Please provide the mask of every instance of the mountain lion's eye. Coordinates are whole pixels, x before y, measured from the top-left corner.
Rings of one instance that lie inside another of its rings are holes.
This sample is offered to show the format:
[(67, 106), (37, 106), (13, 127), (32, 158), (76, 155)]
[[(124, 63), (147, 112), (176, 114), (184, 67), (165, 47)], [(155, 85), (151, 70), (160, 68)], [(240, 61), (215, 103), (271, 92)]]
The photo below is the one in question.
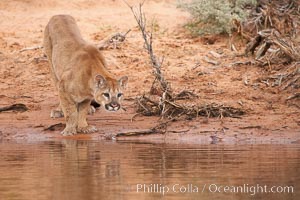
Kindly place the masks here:
[(109, 98), (109, 93), (103, 93), (103, 97), (104, 96), (107, 98)]
[(117, 97), (121, 97), (123, 94), (124, 93), (118, 93)]

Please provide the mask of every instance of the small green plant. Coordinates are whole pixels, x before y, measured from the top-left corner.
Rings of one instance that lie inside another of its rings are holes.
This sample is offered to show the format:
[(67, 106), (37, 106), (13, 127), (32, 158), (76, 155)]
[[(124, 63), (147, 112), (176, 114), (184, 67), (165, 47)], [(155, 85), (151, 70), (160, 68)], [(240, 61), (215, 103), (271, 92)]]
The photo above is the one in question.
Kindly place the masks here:
[(231, 34), (232, 26), (232, 21), (234, 20), (243, 21), (247, 18), (248, 14), (247, 10), (244, 8), (247, 6), (252, 6), (256, 5), (256, 0), (193, 0), (188, 2), (179, 1), (179, 7), (183, 9), (188, 11), (192, 16), (191, 21), (185, 26), (189, 29), (195, 34), (199, 35), (210, 34)]

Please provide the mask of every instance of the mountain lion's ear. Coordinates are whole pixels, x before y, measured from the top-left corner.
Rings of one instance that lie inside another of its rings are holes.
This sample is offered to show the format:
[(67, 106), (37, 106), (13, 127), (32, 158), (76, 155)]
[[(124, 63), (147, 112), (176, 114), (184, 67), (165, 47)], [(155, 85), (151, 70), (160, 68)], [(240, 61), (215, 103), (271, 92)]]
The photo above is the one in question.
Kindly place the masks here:
[(124, 76), (120, 78), (118, 82), (119, 82), (119, 85), (123, 88), (125, 88), (127, 84), (128, 80), (128, 77), (126, 76)]
[(100, 76), (99, 74), (95, 76), (96, 87), (97, 86), (99, 88), (103, 87), (106, 83), (106, 79), (101, 75)]

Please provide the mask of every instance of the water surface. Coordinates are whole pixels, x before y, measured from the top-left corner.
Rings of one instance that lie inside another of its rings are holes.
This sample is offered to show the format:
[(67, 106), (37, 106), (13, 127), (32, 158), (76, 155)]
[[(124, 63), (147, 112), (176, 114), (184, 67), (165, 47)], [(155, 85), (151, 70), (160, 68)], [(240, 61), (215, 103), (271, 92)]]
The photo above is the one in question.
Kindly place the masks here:
[(44, 200), (69, 200), (136, 199), (261, 199), (300, 199), (300, 145), (178, 145), (158, 144), (105, 142), (64, 140), (64, 141), (30, 142), (0, 142), (0, 200), (29, 200), (33, 199)]

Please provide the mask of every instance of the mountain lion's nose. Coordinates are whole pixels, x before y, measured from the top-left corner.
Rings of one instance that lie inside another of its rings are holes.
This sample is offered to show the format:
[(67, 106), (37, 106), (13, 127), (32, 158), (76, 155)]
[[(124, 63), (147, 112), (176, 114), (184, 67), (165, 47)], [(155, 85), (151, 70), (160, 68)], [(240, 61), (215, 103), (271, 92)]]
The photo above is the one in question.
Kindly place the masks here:
[(120, 106), (116, 103), (112, 102), (110, 105), (112, 105), (110, 106), (114, 108)]

